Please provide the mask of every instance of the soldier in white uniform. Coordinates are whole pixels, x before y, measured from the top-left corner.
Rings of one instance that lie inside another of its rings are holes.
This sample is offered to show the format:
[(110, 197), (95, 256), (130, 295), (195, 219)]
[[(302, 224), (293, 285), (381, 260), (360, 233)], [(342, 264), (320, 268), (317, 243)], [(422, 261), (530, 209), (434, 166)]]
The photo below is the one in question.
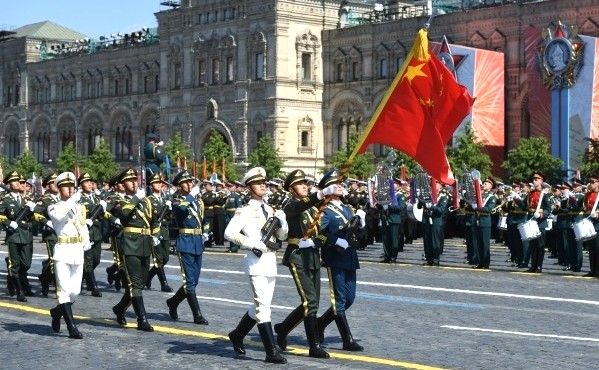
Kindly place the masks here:
[(281, 210), (274, 212), (272, 208), (263, 201), (267, 191), (265, 170), (259, 166), (249, 170), (244, 177), (243, 182), (249, 188), (250, 198), (248, 204), (238, 209), (225, 230), (225, 238), (247, 250), (245, 257), (246, 273), (249, 275), (255, 306), (249, 309), (240, 322), (235, 330), (228, 334), (236, 353), (245, 354), (243, 339), (257, 322), (259, 332), (266, 351), (266, 362), (277, 363), (286, 363), (286, 359), (281, 354), (275, 343), (271, 322), (271, 303), (274, 292), (277, 270), (276, 251), (270, 249), (261, 241), (262, 237), (261, 229), (269, 217), (273, 216), (279, 219), (281, 226), (274, 234), (279, 241), (287, 238), (288, 228), (285, 215)]
[(60, 320), (63, 316), (69, 332), (69, 338), (81, 339), (82, 335), (75, 325), (71, 306), (75, 298), (80, 292), (83, 273), (84, 251), (91, 248), (88, 229), (86, 225), (86, 210), (84, 205), (80, 204), (81, 193), (75, 191), (75, 175), (70, 172), (63, 172), (56, 178), (55, 183), (59, 189), (60, 201), (48, 207), (48, 213), (51, 219), (57, 238), (53, 257), (57, 291), (58, 305), (49, 311), (52, 317), (52, 329), (56, 332), (60, 332)]

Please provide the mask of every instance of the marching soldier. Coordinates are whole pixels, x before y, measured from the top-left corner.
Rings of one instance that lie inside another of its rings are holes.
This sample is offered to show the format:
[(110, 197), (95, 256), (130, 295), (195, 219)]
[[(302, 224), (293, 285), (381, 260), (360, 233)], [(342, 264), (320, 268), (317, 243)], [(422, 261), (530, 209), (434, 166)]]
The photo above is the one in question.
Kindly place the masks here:
[(262, 239), (261, 229), (270, 216), (278, 217), (281, 224), (275, 235), (278, 240), (283, 240), (287, 239), (288, 229), (285, 213), (281, 211), (274, 212), (272, 208), (263, 201), (267, 191), (266, 186), (266, 171), (260, 167), (253, 167), (245, 175), (243, 181), (248, 188), (251, 198), (247, 205), (238, 209), (235, 215), (225, 230), (225, 237), (229, 240), (248, 250), (245, 255), (246, 273), (249, 275), (253, 298), (255, 305), (248, 310), (234, 330), (228, 334), (236, 354), (245, 354), (243, 340), (256, 323), (266, 352), (265, 362), (276, 363), (287, 363), (286, 359), (282, 356), (275, 343), (271, 322), (271, 303), (274, 292), (277, 271), (276, 250), (268, 249)]
[[(593, 224), (595, 232), (599, 234), (599, 173), (598, 173), (590, 177), (589, 191), (585, 194), (584, 203), (584, 208), (585, 214)], [(590, 272), (584, 275), (588, 277), (599, 277), (599, 235), (596, 234), (593, 238), (584, 242), (584, 246), (589, 250), (589, 258)]]
[(186, 297), (191, 310), (195, 324), (208, 325), (208, 321), (202, 315), (197, 298), (196, 289), (198, 283), (202, 265), (202, 259), (204, 248), (204, 240), (208, 239), (207, 235), (203, 234), (202, 229), (203, 205), (195, 198), (199, 191), (199, 186), (193, 186), (194, 177), (185, 170), (178, 173), (173, 180), (173, 184), (179, 187), (179, 196), (173, 199), (172, 207), (174, 216), (174, 221), (178, 231), (176, 242), (176, 249), (179, 257), (183, 279), (183, 284), (177, 291), (175, 295), (166, 301), (169, 309), (169, 315), (174, 320), (178, 320), (177, 307)]
[(274, 329), (277, 335), (277, 343), (283, 351), (287, 346), (287, 336), (297, 325), (303, 321), (309, 346), (309, 356), (317, 358), (329, 358), (329, 354), (321, 348), (318, 339), (318, 323), (317, 316), (320, 294), (320, 257), (319, 248), (322, 240), (311, 238), (304, 238), (305, 233), (312, 222), (314, 214), (322, 202), (323, 194), (331, 193), (336, 189), (336, 185), (323, 192), (309, 194), (304, 172), (298, 169), (290, 172), (284, 181), (284, 189), (290, 193), (290, 198), (283, 208), (289, 226), (288, 239), (288, 245), (284, 254), (282, 264), (289, 268), (301, 300), (301, 304), (288, 315), (283, 322), (275, 325)]
[[(201, 199), (204, 206), (203, 232), (207, 233), (212, 232), (214, 236), (215, 220), (215, 206), (218, 201), (216, 193), (213, 190), (213, 183), (209, 180), (203, 180), (204, 190), (203, 194), (201, 195)], [(208, 248), (212, 246), (212, 242), (208, 241), (204, 245), (205, 248)]]
[(85, 261), (83, 273), (88, 291), (91, 291), (91, 295), (95, 297), (103, 297), (97, 286), (94, 270), (100, 264), (102, 240), (103, 238), (100, 220), (105, 217), (105, 210), (107, 205), (106, 201), (100, 199), (94, 192), (94, 182), (89, 173), (82, 173), (77, 180), (81, 190), (81, 204), (85, 206), (88, 217), (86, 224), (89, 229), (89, 234), (92, 245), (90, 249), (84, 252), (84, 257)]
[[(225, 206), (226, 215), (225, 216), (225, 228), (233, 217), (237, 209), (237, 208), (241, 207), (241, 197), (239, 193), (236, 188), (236, 184), (232, 182), (227, 183), (229, 193)], [(234, 243), (230, 242), (229, 245), (228, 251), (232, 253), (237, 253), (239, 246)]]
[[(572, 203), (570, 216), (573, 223), (579, 222), (581, 220), (585, 217), (585, 195), (582, 190), (583, 185), (579, 179), (575, 178), (571, 179), (572, 191), (572, 196), (571, 203)], [(580, 241), (576, 241), (573, 229), (570, 228), (570, 243), (572, 252), (571, 269), (574, 272), (578, 272), (581, 270), (583, 262), (583, 243)]]
[(492, 192), (496, 185), (495, 180), (489, 176), (482, 182), (482, 206), (476, 209), (476, 224), (475, 231), (476, 235), (475, 240), (476, 243), (474, 247), (476, 248), (478, 257), (478, 264), (473, 268), (480, 269), (488, 269), (490, 265), (490, 256), (491, 222), (491, 213), (495, 208), (497, 200), (495, 196)]
[[(324, 339), (324, 330), (331, 322), (335, 320), (343, 342), (343, 349), (350, 351), (362, 351), (363, 347), (353, 339), (346, 316), (345, 312), (354, 302), (356, 291), (356, 270), (360, 268), (356, 249), (354, 245), (350, 246), (348, 240), (350, 236), (349, 230), (345, 227), (354, 216), (352, 209), (341, 201), (344, 189), (341, 185), (342, 179), (337, 170), (329, 170), (323, 177), (317, 186), (323, 191), (332, 185), (336, 185), (334, 192), (329, 195), (329, 200), (320, 220), (320, 233), (319, 238), (325, 242), (322, 251), (323, 265), (328, 271), (331, 306), (318, 320), (319, 336), (319, 342), (322, 343)], [(360, 226), (364, 228), (366, 215), (361, 210), (356, 213), (360, 216)]]
[(220, 246), (224, 245), (225, 216), (225, 211), (224, 207), (228, 197), (224, 191), (224, 185), (220, 180), (216, 179), (213, 182), (216, 187), (216, 198), (214, 202), (214, 209), (213, 228), (210, 230), (213, 232), (214, 244)]
[(159, 137), (157, 133), (147, 133), (146, 138), (147, 142), (144, 148), (144, 156), (146, 161), (145, 166), (146, 174), (145, 178), (150, 178), (152, 175), (160, 173), (160, 167), (162, 163), (166, 160), (166, 154), (164, 153), (163, 144)]
[(60, 199), (58, 188), (54, 182), (57, 177), (57, 173), (51, 173), (43, 179), (42, 184), (46, 189), (43, 197), (41, 201), (45, 211), (44, 216), (50, 220), (50, 225), (45, 225), (42, 230), (42, 240), (46, 245), (48, 255), (48, 259), (42, 262), (42, 269), (41, 273), (38, 277), (41, 287), (41, 293), (44, 297), (48, 295), (50, 283), (55, 283), (54, 274), (54, 263), (52, 257), (54, 252), (54, 248), (57, 240), (57, 236), (55, 231), (51, 226), (51, 221), (47, 211), (49, 206), (59, 201)]
[[(113, 264), (106, 268), (107, 278), (108, 285), (114, 285), (116, 291), (120, 291), (125, 274), (121, 272), (123, 266), (121, 249), (119, 243), (121, 239), (117, 236), (122, 230), (122, 225), (119, 219), (115, 218), (109, 229), (111, 249), (113, 253)], [(125, 198), (125, 192), (123, 184), (118, 182), (118, 174), (109, 181), (113, 189), (112, 192), (108, 194), (106, 198), (107, 202), (107, 211), (112, 213), (112, 209), (121, 201)]]
[[(385, 263), (395, 263), (400, 249), (400, 242), (403, 242), (403, 231), (400, 235), (400, 230), (402, 222), (402, 215), (405, 211), (407, 206), (404, 199), (399, 191), (399, 185), (397, 181), (393, 181), (394, 187), (393, 196), (396, 198), (387, 207), (383, 207), (382, 214), (384, 259), (380, 262)], [(403, 245), (401, 249), (403, 250)]]
[(26, 296), (33, 296), (27, 277), (27, 272), (31, 266), (33, 249), (33, 236), (31, 230), (31, 221), (40, 221), (44, 223), (48, 221), (38, 212), (43, 212), (42, 207), (36, 208), (37, 204), (23, 197), (24, 179), (17, 171), (12, 171), (4, 178), (4, 183), (8, 185), (10, 190), (9, 194), (5, 196), (0, 204), (0, 213), (3, 217), (1, 219), (4, 223), (6, 231), (6, 243), (8, 246), (8, 278), (17, 296), (17, 300), (21, 302), (27, 302)]
[(155, 173), (147, 179), (148, 186), (151, 192), (148, 198), (151, 203), (152, 207), (151, 227), (153, 239), (152, 256), (152, 266), (148, 274), (146, 284), (146, 288), (150, 289), (152, 280), (154, 276), (158, 276), (162, 292), (173, 292), (172, 288), (168, 284), (164, 268), (169, 259), (170, 251), (170, 234), (169, 232), (171, 200), (166, 199), (162, 194), (164, 183), (160, 173)]
[(418, 207), (424, 207), (422, 223), (424, 232), (423, 236), (423, 240), (426, 263), (425, 264), (429, 266), (439, 266), (440, 255), (442, 252), (442, 245), (444, 237), (444, 223), (443, 218), (447, 210), (450, 203), (447, 194), (441, 191), (442, 185), (437, 181), (433, 181), (433, 186), (437, 187), (438, 198), (436, 203), (429, 203), (423, 204), (419, 202)]
[(536, 221), (541, 235), (534, 239), (529, 241), (531, 257), (531, 268), (526, 272), (535, 273), (541, 273), (542, 269), (545, 251), (545, 229), (547, 225), (547, 218), (551, 211), (550, 203), (546, 194), (542, 191), (542, 187), (545, 176), (540, 172), (535, 172), (533, 176), (533, 185), (532, 189), (525, 200), (523, 206), (528, 212), (529, 217)]
[(142, 293), (147, 280), (153, 241), (150, 227), (151, 211), (151, 202), (146, 198), (144, 189), (137, 189), (137, 172), (133, 169), (129, 168), (120, 173), (118, 177), (118, 182), (123, 184), (126, 195), (113, 207), (113, 213), (121, 221), (123, 228), (118, 237), (120, 241), (120, 248), (127, 286), (121, 301), (113, 307), (117, 322), (121, 325), (126, 325), (125, 314), (128, 306), (132, 303), (137, 319), (137, 330), (150, 332), (154, 330), (147, 320)]
[(54, 181), (60, 192), (60, 201), (47, 207), (57, 235), (57, 241), (54, 252), (53, 258), (55, 265), (58, 305), (50, 310), (52, 321), (51, 325), (54, 332), (60, 332), (60, 318), (64, 318), (69, 333), (69, 337), (75, 339), (82, 339), (82, 335), (74, 323), (72, 308), (75, 298), (80, 292), (83, 272), (84, 256), (84, 251), (91, 247), (88, 230), (86, 224), (86, 208), (80, 203), (81, 193), (75, 191), (75, 175), (70, 172), (62, 172)]

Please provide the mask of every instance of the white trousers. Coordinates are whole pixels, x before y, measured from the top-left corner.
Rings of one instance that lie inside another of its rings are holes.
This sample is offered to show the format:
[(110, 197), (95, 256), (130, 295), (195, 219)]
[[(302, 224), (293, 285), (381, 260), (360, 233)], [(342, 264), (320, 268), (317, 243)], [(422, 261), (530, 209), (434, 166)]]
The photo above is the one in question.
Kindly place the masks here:
[(250, 275), (250, 284), (252, 289), (254, 302), (254, 306), (248, 310), (248, 314), (259, 323), (271, 322), (271, 304), (274, 293), (275, 285), (275, 276), (268, 276)]
[(55, 261), (54, 264), (57, 288), (57, 295), (59, 304), (74, 302), (75, 298), (80, 293), (83, 273), (83, 264), (69, 264), (59, 261)]

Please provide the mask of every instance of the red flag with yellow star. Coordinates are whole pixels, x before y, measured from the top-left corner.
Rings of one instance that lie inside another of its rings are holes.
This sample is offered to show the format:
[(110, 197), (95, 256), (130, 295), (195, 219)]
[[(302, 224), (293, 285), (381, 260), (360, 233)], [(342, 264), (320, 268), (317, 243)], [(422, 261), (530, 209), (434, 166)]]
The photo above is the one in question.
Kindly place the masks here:
[(418, 32), (413, 46), (404, 63), (361, 136), (350, 158), (356, 154), (365, 152), (369, 144), (383, 144), (398, 149), (413, 158), (433, 177), (446, 184), (453, 184), (454, 180), (445, 151), (445, 146), (466, 115), (470, 112), (474, 100), (465, 87), (458, 84), (453, 75), (434, 54), (428, 52), (427, 30), (422, 29)]

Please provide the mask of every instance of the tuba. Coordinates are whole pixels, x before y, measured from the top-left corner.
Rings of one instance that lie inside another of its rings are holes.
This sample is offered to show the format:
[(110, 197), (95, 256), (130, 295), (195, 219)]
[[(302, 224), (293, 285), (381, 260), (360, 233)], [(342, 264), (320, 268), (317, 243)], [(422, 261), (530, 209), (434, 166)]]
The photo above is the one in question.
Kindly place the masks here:
[(422, 203), (432, 203), (433, 199), (433, 194), (431, 186), (431, 180), (430, 182), (429, 177), (426, 173), (422, 172), (415, 175), (413, 180), (416, 194), (416, 198)]
[[(465, 202), (469, 203), (473, 208), (477, 208), (479, 203), (481, 203), (482, 203), (482, 198), (480, 202), (479, 202), (480, 194), (480, 173), (476, 170), (472, 170), (474, 171), (467, 172), (463, 174), (461, 181), (459, 184), (459, 190), (461, 195)], [(477, 185), (479, 189), (477, 192)]]

